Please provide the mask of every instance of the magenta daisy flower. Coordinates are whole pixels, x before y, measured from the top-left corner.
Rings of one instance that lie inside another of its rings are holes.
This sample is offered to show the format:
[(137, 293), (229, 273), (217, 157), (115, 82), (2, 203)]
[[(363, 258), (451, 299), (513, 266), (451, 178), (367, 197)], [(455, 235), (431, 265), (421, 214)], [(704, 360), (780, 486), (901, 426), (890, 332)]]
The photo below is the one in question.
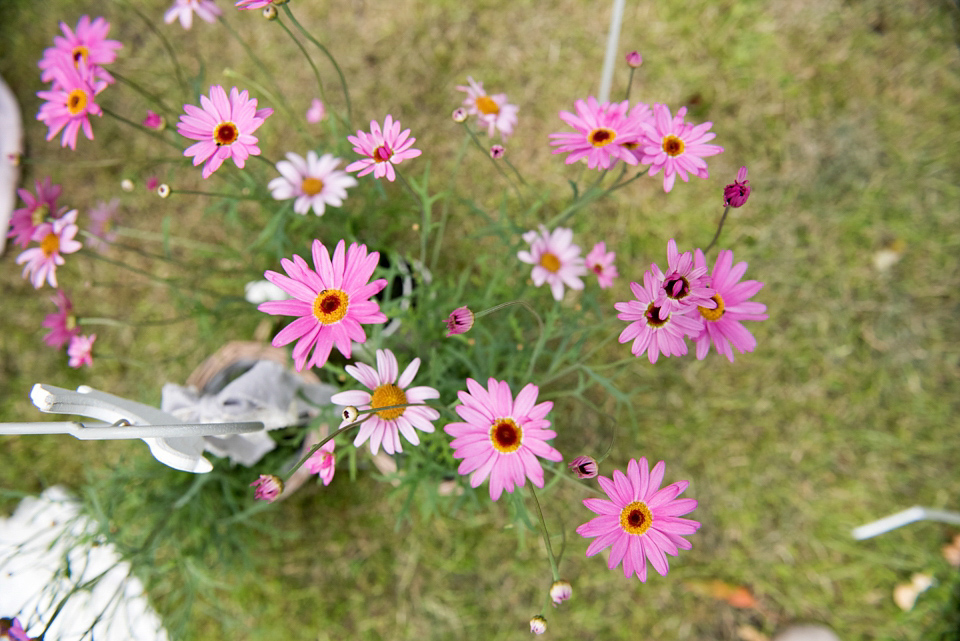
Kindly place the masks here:
[(679, 253), (674, 239), (669, 239), (667, 246), (668, 267), (665, 275), (656, 264), (650, 265), (654, 275), (662, 284), (658, 304), (670, 311), (685, 313), (697, 305), (713, 309), (712, 297), (715, 291), (708, 286), (707, 266), (695, 267), (692, 252)]
[(77, 252), (83, 245), (74, 239), (79, 230), (76, 221), (78, 212), (74, 209), (51, 223), (43, 223), (37, 229), (33, 237), (41, 245), (22, 252), (16, 261), (18, 265), (26, 263), (22, 274), (25, 279), (29, 276), (34, 288), (40, 288), (46, 280), (52, 287), (57, 287), (56, 267), (65, 263), (62, 255)]
[(102, 110), (94, 99), (108, 84), (104, 81), (95, 82), (87, 69), (77, 69), (71, 66), (56, 66), (51, 69), (55, 79), (54, 88), (50, 90), (37, 92), (37, 96), (47, 101), (41, 106), (36, 118), (48, 126), (47, 141), (51, 140), (63, 129), (61, 147), (69, 146), (75, 151), (79, 131), (82, 129), (88, 140), (93, 140), (93, 133), (89, 115), (102, 116)]
[(629, 462), (626, 476), (619, 470), (614, 471), (613, 480), (603, 476), (598, 477), (598, 481), (610, 500), (595, 498), (583, 499), (584, 505), (598, 516), (577, 528), (577, 533), (586, 538), (596, 537), (587, 548), (586, 556), (592, 556), (612, 545), (607, 568), (614, 569), (623, 561), (624, 576), (629, 577), (635, 574), (642, 582), (646, 581), (647, 559), (661, 576), (665, 576), (669, 569), (667, 554), (676, 556), (679, 549), (689, 549), (693, 546), (684, 537), (694, 533), (700, 528), (700, 522), (680, 517), (698, 507), (696, 499), (676, 499), (690, 484), (685, 479), (660, 489), (666, 465), (661, 460), (650, 470), (645, 456)]
[(575, 129), (578, 133), (550, 133), (551, 144), (558, 147), (553, 154), (570, 152), (565, 164), (571, 164), (583, 158), (587, 159), (588, 168), (610, 169), (619, 159), (631, 165), (639, 164), (637, 159), (626, 144), (637, 142), (641, 131), (639, 126), (627, 116), (628, 102), (598, 104), (595, 98), (591, 96), (586, 102), (579, 100), (575, 102), (576, 115), (563, 110), (559, 115), (562, 120)]
[(271, 342), (274, 347), (281, 347), (297, 339), (293, 352), (296, 368), (299, 372), (305, 367), (325, 365), (334, 344), (347, 359), (351, 356), (351, 340), (362, 344), (367, 339), (361, 324), (385, 323), (387, 318), (380, 310), (378, 302), (369, 299), (388, 285), (384, 278), (368, 283), (379, 261), (379, 252), (367, 253), (366, 246), (352, 243), (346, 251), (343, 239), (337, 244), (332, 260), (326, 247), (318, 240), (314, 240), (312, 247), (314, 269), (310, 269), (304, 258), (294, 255), (293, 261), (282, 259), (281, 264), (287, 275), (272, 271), (265, 271), (265, 278), (292, 296), (291, 300), (263, 302), (257, 310), (274, 315), (286, 315), (299, 317), (278, 333)]
[(484, 90), (482, 82), (477, 82), (468, 76), (468, 86), (457, 86), (456, 89), (468, 93), (462, 104), (467, 110), (468, 114), (477, 116), (481, 125), (487, 128), (488, 136), (492, 137), (496, 130), (500, 132), (502, 140), (506, 140), (513, 132), (518, 120), (518, 106), (508, 103), (506, 94), (488, 95)]
[(331, 439), (312, 455), (304, 464), (310, 474), (318, 474), (324, 486), (328, 486), (334, 477), (336, 460), (334, 455), (335, 441)]
[(55, 349), (60, 349), (65, 345), (70, 342), (72, 338), (81, 333), (73, 309), (72, 302), (61, 289), (50, 300), (59, 307), (57, 313), (47, 315), (42, 322), (42, 326), (51, 329), (44, 337), (44, 342)]
[(747, 179), (747, 167), (743, 166), (738, 171), (737, 178), (734, 183), (726, 185), (724, 189), (724, 205), (731, 207), (738, 208), (745, 204), (750, 196), (751, 188)]
[(377, 121), (370, 121), (370, 134), (357, 130), (357, 136), (348, 136), (348, 141), (354, 145), (353, 151), (366, 157), (352, 163), (345, 168), (347, 172), (359, 171), (358, 177), (373, 172), (376, 178), (386, 177), (391, 183), (397, 177), (393, 166), (400, 164), (403, 160), (421, 156), (421, 150), (411, 148), (416, 139), (409, 137), (410, 129), (400, 131), (401, 124), (393, 120), (391, 115), (387, 114), (382, 131)]
[(49, 177), (45, 177), (43, 182), (35, 180), (36, 196), (25, 189), (18, 189), (17, 193), (26, 206), (13, 211), (10, 222), (11, 226), (8, 237), (14, 239), (14, 243), (24, 248), (28, 246), (31, 239), (40, 225), (46, 221), (49, 216), (53, 215), (57, 207), (57, 200), (61, 194), (63, 188), (59, 185), (52, 185)]
[(257, 109), (257, 99), (250, 99), (246, 90), (240, 92), (235, 86), (231, 89), (229, 100), (222, 85), (211, 86), (210, 96), (200, 96), (202, 108), (192, 105), (184, 105), (185, 115), (181, 115), (177, 127), (180, 134), (187, 138), (200, 141), (184, 150), (184, 156), (193, 157), (194, 167), (206, 161), (202, 174), (205, 180), (228, 158), (232, 158), (236, 166), (242, 169), (245, 165), (245, 160), (251, 155), (259, 155), (258, 138), (252, 135), (274, 111), (269, 108)]
[[(428, 386), (410, 387), (420, 365), (420, 358), (415, 358), (400, 374), (396, 356), (389, 350), (377, 350), (377, 370), (363, 363), (345, 366), (346, 372), (372, 391), (355, 390), (342, 392), (331, 396), (331, 402), (346, 406), (354, 406), (361, 410), (398, 405), (412, 404), (408, 407), (386, 409), (369, 414), (363, 421), (354, 442), (354, 447), (359, 447), (369, 439), (371, 453), (376, 455), (382, 442), (385, 453), (392, 454), (402, 451), (400, 435), (413, 445), (419, 445), (420, 441), (416, 429), (427, 433), (434, 432), (433, 421), (439, 418), (439, 411), (425, 405), (415, 406), (431, 399), (439, 398), (439, 391)], [(345, 419), (341, 427), (353, 422)]]
[(563, 299), (564, 285), (578, 291), (585, 287), (580, 277), (587, 273), (584, 260), (580, 255), (581, 250), (579, 246), (573, 243), (573, 231), (568, 228), (558, 228), (550, 232), (541, 224), (539, 231), (533, 230), (524, 233), (522, 238), (531, 245), (530, 250), (520, 250), (517, 257), (524, 263), (534, 265), (531, 275), (534, 285), (538, 287), (545, 283), (549, 284), (554, 298), (558, 301)]
[(460, 475), (471, 474), (470, 486), (476, 488), (489, 476), (491, 500), (497, 501), (504, 490), (511, 493), (528, 479), (539, 489), (544, 485), (543, 470), (537, 457), (556, 462), (563, 460), (561, 454), (546, 442), (556, 436), (545, 418), (554, 405), (549, 401), (536, 405), (539, 388), (531, 383), (526, 385), (514, 399), (508, 383), (490, 378), (486, 390), (477, 381), (467, 378), (467, 391), (457, 392), (461, 405), (456, 407), (457, 414), (466, 422), (449, 423), (443, 430), (453, 438), (454, 458), (463, 459), (458, 469)]
[(665, 356), (683, 355), (687, 353), (687, 346), (683, 338), (696, 336), (700, 329), (700, 322), (660, 305), (662, 282), (647, 270), (644, 274), (644, 285), (632, 282), (630, 286), (636, 300), (615, 303), (615, 308), (619, 311), (618, 318), (629, 322), (628, 326), (622, 331), (618, 339), (621, 344), (633, 340), (631, 351), (637, 357), (646, 352), (651, 363), (655, 363), (661, 353)]
[(116, 61), (116, 51), (123, 46), (119, 41), (107, 39), (110, 28), (109, 22), (101, 16), (91, 21), (90, 16), (82, 15), (74, 31), (64, 23), (59, 23), (64, 37), (54, 37), (54, 47), (46, 49), (38, 65), (41, 70), (41, 79), (45, 82), (54, 82), (55, 86), (61, 81), (56, 72), (57, 67), (65, 67), (80, 70), (89, 69), (92, 73), (92, 77), (98, 78), (111, 85), (115, 80), (102, 66)]
[(337, 169), (341, 161), (330, 154), (324, 154), (321, 158), (311, 149), (305, 159), (297, 154), (290, 152), (286, 154), (288, 160), (278, 162), (276, 166), (281, 176), (272, 180), (268, 185), (273, 197), (278, 200), (295, 199), (293, 211), (304, 216), (312, 209), (316, 215), (321, 216), (325, 213), (325, 206), (340, 207), (347, 196), (346, 189), (357, 185), (357, 181), (345, 172)]
[(169, 24), (178, 19), (183, 28), (189, 30), (192, 26), (194, 13), (203, 20), (211, 24), (216, 22), (217, 17), (221, 15), (221, 9), (211, 0), (175, 0), (174, 4), (164, 13), (164, 23)]
[[(730, 362), (734, 360), (733, 350), (743, 353), (753, 351), (756, 346), (756, 339), (739, 321), (762, 321), (768, 318), (764, 304), (749, 300), (763, 287), (763, 283), (755, 280), (741, 281), (747, 267), (746, 261), (733, 265), (733, 251), (721, 250), (718, 255), (709, 281), (715, 292), (713, 296), (714, 308), (698, 307), (696, 312), (703, 320), (703, 329), (694, 337), (697, 358), (701, 360), (707, 355), (711, 342), (719, 354), (724, 354)], [(694, 259), (697, 266), (707, 268), (704, 254), (697, 248)]]
[(668, 106), (661, 104), (654, 104), (654, 120), (642, 126), (643, 135), (640, 148), (643, 155), (640, 162), (651, 165), (649, 175), (654, 176), (662, 169), (664, 173), (664, 192), (670, 192), (678, 175), (685, 182), (689, 182), (688, 173), (704, 178), (708, 177), (707, 163), (702, 158), (722, 153), (723, 147), (706, 143), (717, 135), (708, 131), (712, 126), (711, 121), (696, 126), (684, 122), (686, 107), (679, 109), (676, 117), (672, 117)]
[(97, 337), (95, 333), (89, 336), (81, 335), (76, 335), (71, 338), (68, 347), (67, 352), (69, 359), (68, 365), (73, 368), (79, 368), (84, 365), (93, 366), (93, 360), (92, 353), (93, 345)]
[(605, 242), (599, 242), (594, 247), (587, 255), (585, 260), (586, 268), (597, 275), (599, 286), (603, 289), (611, 287), (615, 278), (619, 276), (618, 271), (614, 263), (616, 255), (615, 252), (606, 252)]

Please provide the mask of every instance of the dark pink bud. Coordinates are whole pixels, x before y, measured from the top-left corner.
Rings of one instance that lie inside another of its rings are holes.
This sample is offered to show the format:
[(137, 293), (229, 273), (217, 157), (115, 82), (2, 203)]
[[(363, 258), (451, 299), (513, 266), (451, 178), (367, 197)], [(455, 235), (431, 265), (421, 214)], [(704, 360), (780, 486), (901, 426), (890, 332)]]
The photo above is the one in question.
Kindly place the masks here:
[(595, 478), (598, 474), (598, 464), (596, 460), (589, 456), (580, 456), (575, 458), (572, 462), (568, 464), (568, 468), (580, 479)]
[(626, 61), (628, 65), (632, 68), (639, 68), (642, 64), (642, 57), (638, 51), (630, 51), (626, 56)]
[(724, 205), (736, 208), (740, 207), (747, 202), (751, 191), (748, 180), (746, 180), (747, 172), (746, 166), (740, 168), (737, 175), (737, 179), (734, 183), (727, 185), (724, 189)]
[(446, 320), (448, 330), (447, 337), (457, 334), (461, 334), (465, 333), (471, 329), (474, 323), (475, 317), (468, 307), (464, 306), (453, 311)]

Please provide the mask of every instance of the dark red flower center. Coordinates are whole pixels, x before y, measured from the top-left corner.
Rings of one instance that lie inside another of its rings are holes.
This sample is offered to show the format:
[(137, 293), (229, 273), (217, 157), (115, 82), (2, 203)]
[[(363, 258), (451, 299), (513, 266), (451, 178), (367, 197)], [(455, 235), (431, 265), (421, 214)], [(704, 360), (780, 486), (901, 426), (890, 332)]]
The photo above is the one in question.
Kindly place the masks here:
[(239, 132), (235, 124), (231, 122), (227, 121), (218, 124), (214, 132), (214, 138), (217, 146), (229, 145), (237, 141), (239, 137)]
[(642, 535), (653, 525), (653, 516), (651, 511), (647, 505), (641, 501), (633, 501), (622, 508), (620, 519), (620, 524), (624, 531), (633, 535)]
[(645, 316), (647, 320), (647, 325), (655, 328), (659, 328), (666, 324), (667, 320), (669, 319), (669, 315), (661, 319), (661, 307), (656, 306), (652, 301), (648, 306), (645, 312)]
[(497, 450), (503, 453), (508, 453), (516, 451), (522, 445), (522, 430), (512, 418), (502, 418), (496, 420), (492, 425), (490, 431), (490, 438), (492, 443)]
[(334, 324), (343, 319), (347, 312), (348, 306), (348, 297), (344, 291), (336, 289), (327, 289), (321, 291), (317, 296), (313, 304), (313, 313), (315, 318), (323, 324)]
[(664, 283), (664, 288), (668, 297), (679, 301), (689, 295), (690, 291), (689, 281), (680, 275), (672, 278), (668, 278)]
[(392, 157), (393, 153), (387, 144), (384, 144), (376, 148), (372, 156), (374, 160), (378, 163), (388, 161)]

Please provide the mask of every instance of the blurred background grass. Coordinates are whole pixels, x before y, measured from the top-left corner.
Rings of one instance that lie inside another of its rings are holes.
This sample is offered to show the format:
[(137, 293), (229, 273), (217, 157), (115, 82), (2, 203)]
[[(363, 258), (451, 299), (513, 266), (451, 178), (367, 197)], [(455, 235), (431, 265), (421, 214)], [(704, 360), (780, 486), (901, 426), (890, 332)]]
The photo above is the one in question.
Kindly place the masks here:
[[(749, 276), (767, 283), (756, 298), (767, 304), (770, 321), (753, 325), (759, 348), (731, 364), (716, 356), (632, 363), (639, 425), (624, 425), (606, 474), (633, 456), (667, 460), (667, 481), (689, 477), (703, 527), (665, 579), (654, 576), (646, 585), (606, 570), (603, 559), (582, 557), (587, 542), (571, 536), (562, 572), (574, 584), (574, 600), (547, 615), (554, 638), (737, 639), (743, 625), (770, 634), (789, 621), (822, 621), (846, 639), (957, 638), (946, 626), (958, 580), (939, 553), (956, 528), (920, 523), (863, 543), (851, 540), (850, 528), (915, 504), (956, 510), (960, 493), (957, 428), (960, 107), (957, 5), (946, 1), (628, 2), (620, 48), (645, 55), (631, 98), (688, 107), (694, 120), (711, 120), (725, 153), (710, 160), (711, 180), (679, 185), (665, 196), (658, 179), (642, 179), (576, 220), (577, 230), (617, 239), (621, 279), (609, 301), (627, 298), (626, 282), (663, 257), (664, 241), (675, 237), (682, 248), (707, 244), (720, 215), (720, 189), (746, 163), (754, 191), (747, 206), (733, 212), (719, 244), (750, 263)], [(196, 570), (198, 600), (183, 639), (522, 638), (551, 580), (540, 540), (510, 531), (507, 506), (395, 524), (401, 500), (388, 487), (361, 473), (357, 482), (303, 490), (238, 533), (255, 554), (226, 557)], [(610, 8), (598, 2), (429, 1), (294, 3), (297, 16), (337, 56), (351, 84), (356, 126), (390, 112), (412, 130), (436, 171), (452, 160), (460, 137), (449, 118), (468, 73), (521, 106), (520, 127), (507, 148), (513, 163), (551, 189), (550, 207), (562, 207), (573, 171), (550, 153), (546, 134), (562, 128), (556, 114), (597, 89)], [(157, 37), (131, 7), (123, 3), (5, 1), (0, 33), (0, 71), (20, 99), (29, 133), (25, 182), (50, 174), (66, 188), (61, 202), (86, 210), (98, 200), (121, 196), (126, 225), (158, 232), (167, 216), (176, 235), (218, 244), (236, 230), (200, 201), (155, 198), (141, 186), (149, 174), (187, 187), (197, 176), (148, 159), (167, 153), (105, 118), (93, 124), (97, 138), (64, 151), (33, 120), (42, 87), (35, 64), (63, 21), (73, 26), (82, 13), (107, 16), (124, 47), (113, 69), (159, 90), (173, 87), (171, 66)], [(209, 321), (99, 332), (105, 353), (92, 370), (69, 371), (63, 354), (43, 346), (39, 322), (53, 307), (21, 277), (10, 249), (0, 260), (0, 420), (39, 420), (26, 395), (34, 381), (72, 388), (81, 383), (157, 404), (163, 382), (179, 382), (221, 343), (252, 337), (254, 326), (225, 324), (230, 308), (218, 310)], [(66, 437), (5, 437), (0, 479), (11, 511), (15, 492), (34, 493), (55, 482), (78, 488), (112, 468), (143, 467), (142, 481), (130, 479), (129, 520), (159, 491), (186, 492), (194, 479), (154, 469), (142, 443), (80, 443)], [(190, 73), (205, 67), (207, 84), (245, 84), (223, 75), (226, 67), (262, 81), (271, 76), (287, 90), (292, 110), (301, 115), (314, 95), (312, 74), (284, 35), (254, 12), (236, 12), (221, 1), (227, 20), (251, 41), (269, 68), (259, 70), (218, 27), (197, 21), (191, 32), (159, 25)], [(98, 262), (85, 271), (63, 272), (84, 315), (170, 318), (183, 311), (164, 289)], [(604, 447), (606, 433), (583, 429), (590, 419), (575, 414), (553, 416), (565, 458)], [(683, 587), (712, 578), (750, 587), (762, 607), (740, 610)], [(483, 158), (470, 158), (458, 183), (481, 203), (495, 204), (502, 184)], [(275, 160), (288, 150), (303, 151), (290, 123), (276, 117), (260, 136), (265, 155)], [(921, 570), (939, 581), (905, 614), (890, 600), (893, 587)], [(561, 487), (550, 498), (573, 506), (546, 514), (551, 526), (571, 530), (586, 518), (579, 490)], [(416, 235), (394, 221), (357, 221), (362, 232), (415, 243)], [(103, 104), (138, 121), (145, 103), (115, 86)], [(887, 269), (875, 268), (876, 252), (893, 248), (900, 260)], [(330, 67), (322, 66), (331, 105), (342, 107)], [(146, 17), (158, 22), (167, 3), (137, 4)], [(163, 614), (174, 608), (160, 585), (157, 604)], [(236, 214), (267, 221), (255, 207), (241, 207)], [(622, 95), (627, 71), (621, 65), (613, 91)], [(137, 181), (136, 193), (120, 193), (122, 178)], [(108, 298), (101, 285), (114, 282), (121, 288)], [(187, 99), (170, 89), (174, 106)]]

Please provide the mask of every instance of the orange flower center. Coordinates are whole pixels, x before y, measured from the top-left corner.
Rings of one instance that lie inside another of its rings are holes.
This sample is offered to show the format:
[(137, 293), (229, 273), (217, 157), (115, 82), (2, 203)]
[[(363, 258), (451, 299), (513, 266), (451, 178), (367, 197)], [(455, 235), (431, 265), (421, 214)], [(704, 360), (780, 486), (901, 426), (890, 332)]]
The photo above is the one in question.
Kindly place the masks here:
[[(372, 395), (371, 407), (375, 409), (379, 407), (387, 407), (397, 405), (404, 405), (408, 402), (404, 391), (394, 384), (382, 384), (375, 389)], [(401, 416), (407, 408), (401, 407), (399, 408), (387, 409), (375, 412), (379, 417), (388, 420), (392, 420)]]
[(346, 293), (341, 290), (335, 289), (327, 289), (320, 292), (315, 299), (313, 306), (313, 315), (319, 322), (325, 325), (336, 324), (345, 317), (349, 305)]
[(716, 308), (712, 309), (698, 306), (698, 310), (703, 318), (709, 321), (717, 321), (725, 314), (725, 307), (723, 299), (718, 293), (711, 297), (717, 304)]
[(71, 91), (68, 95), (66, 105), (71, 115), (76, 115), (84, 111), (87, 105), (88, 99), (86, 92), (83, 90), (78, 88)]
[(486, 95), (484, 95), (477, 98), (475, 102), (477, 108), (483, 115), (498, 115), (500, 110), (499, 106), (493, 99)]
[(522, 444), (523, 433), (521, 429), (512, 418), (501, 418), (495, 420), (490, 429), (490, 438), (495, 449), (502, 453), (510, 453), (519, 449)]
[(390, 149), (386, 143), (377, 148), (372, 155), (372, 157), (376, 163), (384, 162), (389, 160), (392, 157), (393, 153)]
[(561, 265), (560, 261), (554, 253), (546, 252), (541, 255), (540, 261), (540, 265), (549, 271), (554, 273), (558, 272)]
[(314, 196), (320, 193), (324, 187), (323, 181), (319, 179), (311, 177), (307, 177), (302, 182), (301, 188), (304, 194), (310, 196)]
[(640, 501), (634, 501), (625, 506), (621, 511), (620, 520), (620, 524), (623, 530), (629, 534), (638, 536), (643, 534), (653, 525), (653, 517), (652, 513), (646, 504)]
[(54, 233), (50, 233), (44, 237), (40, 244), (40, 246), (44, 254), (48, 258), (58, 251), (60, 247), (60, 238)]
[(229, 121), (225, 121), (218, 124), (214, 131), (214, 139), (217, 145), (217, 146), (230, 145), (235, 142), (236, 142), (239, 137), (239, 132), (235, 124)]
[(614, 142), (617, 136), (614, 130), (607, 128), (592, 129), (588, 136), (588, 139), (591, 145), (598, 148), (605, 146)]
[(81, 62), (86, 62), (89, 56), (89, 51), (87, 47), (82, 45), (78, 45), (72, 49), (72, 58), (74, 62), (76, 68), (79, 68)]
[(683, 154), (685, 147), (683, 140), (674, 135), (668, 135), (663, 138), (662, 143), (662, 148), (664, 152), (673, 157)]

